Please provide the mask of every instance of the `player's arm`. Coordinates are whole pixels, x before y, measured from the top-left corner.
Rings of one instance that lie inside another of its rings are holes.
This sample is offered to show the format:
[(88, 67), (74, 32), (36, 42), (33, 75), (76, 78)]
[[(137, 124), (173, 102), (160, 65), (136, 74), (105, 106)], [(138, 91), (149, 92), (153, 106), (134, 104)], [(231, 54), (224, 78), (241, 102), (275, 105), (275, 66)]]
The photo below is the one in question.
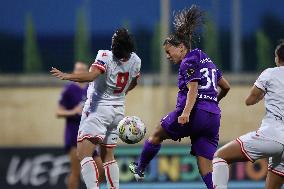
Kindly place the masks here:
[(132, 90), (137, 86), (138, 82), (138, 77), (134, 77), (136, 78), (133, 78), (128, 88), (125, 93), (127, 94), (128, 92)]
[(73, 73), (67, 74), (69, 73), (64, 73), (57, 69), (53, 67), (52, 67), (51, 71), (52, 75), (62, 80), (66, 80), (78, 82), (91, 82), (95, 80), (99, 75), (103, 73), (100, 69), (96, 67), (91, 67), (93, 68), (89, 71), (91, 72), (77, 74)]
[(66, 109), (64, 106), (60, 105), (57, 108), (56, 112), (56, 116), (59, 118), (63, 118), (75, 116), (76, 115), (80, 115), (82, 111), (82, 107), (83, 106), (79, 105), (74, 108), (70, 110)]
[(220, 88), (220, 90), (217, 97), (217, 101), (220, 102), (220, 100), (226, 96), (230, 89), (230, 85), (228, 81), (223, 77), (218, 81), (218, 85)]
[(265, 91), (264, 91), (256, 86), (254, 85), (251, 90), (249, 96), (246, 98), (245, 103), (248, 106), (253, 105), (257, 103), (262, 100), (265, 94)]
[(189, 122), (189, 117), (192, 109), (196, 101), (197, 96), (198, 92), (198, 81), (190, 81), (187, 86), (189, 90), (187, 94), (186, 104), (181, 116), (178, 117), (178, 123), (183, 124)]

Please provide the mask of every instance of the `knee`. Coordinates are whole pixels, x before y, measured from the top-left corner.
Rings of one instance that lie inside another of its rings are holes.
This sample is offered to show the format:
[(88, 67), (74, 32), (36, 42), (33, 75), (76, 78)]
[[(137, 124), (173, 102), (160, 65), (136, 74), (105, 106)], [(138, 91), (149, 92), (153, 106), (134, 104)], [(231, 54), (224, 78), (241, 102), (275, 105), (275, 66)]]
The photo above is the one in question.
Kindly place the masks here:
[(222, 155), (222, 152), (221, 154), (219, 150), (215, 152), (214, 155), (212, 163), (213, 163), (213, 166), (219, 164), (217, 165), (221, 164), (224, 165), (228, 166), (227, 165), (231, 163), (229, 162), (228, 162), (226, 158)]
[(76, 153), (77, 159), (81, 162), (84, 158), (85, 157), (83, 153), (81, 151), (79, 147), (78, 146)]
[(163, 135), (163, 131), (160, 129), (163, 127), (159, 126), (158, 126), (154, 132), (149, 138), (149, 141), (153, 144), (158, 144), (162, 143), (164, 139), (165, 139)]
[(219, 156), (221, 156), (221, 155), (218, 149), (214, 154), (214, 158), (223, 158)]

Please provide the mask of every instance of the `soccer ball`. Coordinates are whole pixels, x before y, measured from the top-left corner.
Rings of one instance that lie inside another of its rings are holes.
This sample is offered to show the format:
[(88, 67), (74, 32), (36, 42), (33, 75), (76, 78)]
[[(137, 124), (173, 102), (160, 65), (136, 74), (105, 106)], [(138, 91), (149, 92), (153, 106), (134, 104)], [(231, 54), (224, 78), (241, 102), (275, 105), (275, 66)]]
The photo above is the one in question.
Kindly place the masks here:
[(128, 116), (124, 118), (119, 122), (118, 127), (119, 136), (122, 141), (128, 144), (133, 144), (137, 143), (143, 139), (146, 133), (146, 129), (145, 125), (139, 117), (135, 116)]

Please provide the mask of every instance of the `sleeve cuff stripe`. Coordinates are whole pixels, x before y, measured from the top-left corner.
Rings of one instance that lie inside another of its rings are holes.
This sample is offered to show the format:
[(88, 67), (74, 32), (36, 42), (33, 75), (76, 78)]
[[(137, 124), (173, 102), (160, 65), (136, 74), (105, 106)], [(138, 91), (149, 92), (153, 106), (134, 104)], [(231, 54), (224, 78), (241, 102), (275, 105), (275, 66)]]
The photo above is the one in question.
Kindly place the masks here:
[(253, 84), (258, 88), (264, 91), (265, 91), (265, 89), (260, 83), (256, 82)]
[(186, 82), (186, 85), (189, 85), (187, 84), (194, 80), (201, 80), (201, 78), (193, 78)]
[(97, 60), (97, 63), (99, 63), (103, 65), (105, 65), (105, 62), (100, 60)]

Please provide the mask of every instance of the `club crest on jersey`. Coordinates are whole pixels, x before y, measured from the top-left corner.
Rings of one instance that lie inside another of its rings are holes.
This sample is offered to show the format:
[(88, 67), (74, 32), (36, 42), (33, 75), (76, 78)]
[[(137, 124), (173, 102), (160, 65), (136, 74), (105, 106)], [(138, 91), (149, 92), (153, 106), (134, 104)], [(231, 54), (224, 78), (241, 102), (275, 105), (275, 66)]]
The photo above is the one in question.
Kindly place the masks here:
[(194, 69), (188, 69), (187, 72), (187, 76), (189, 77), (195, 72)]

